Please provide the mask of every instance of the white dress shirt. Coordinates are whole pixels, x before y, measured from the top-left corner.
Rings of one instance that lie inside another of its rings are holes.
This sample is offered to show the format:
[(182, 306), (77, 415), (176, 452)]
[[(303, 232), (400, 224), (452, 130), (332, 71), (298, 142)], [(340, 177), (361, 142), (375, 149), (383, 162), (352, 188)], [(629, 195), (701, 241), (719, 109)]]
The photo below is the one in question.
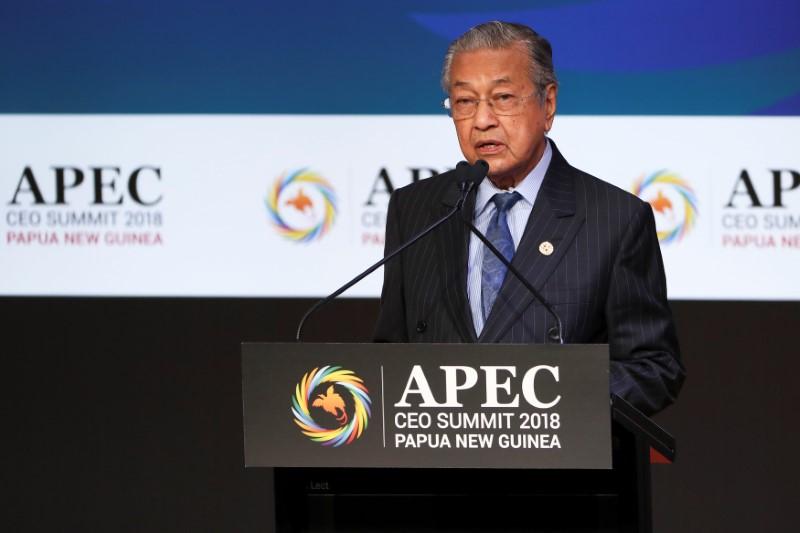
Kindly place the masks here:
[[(517, 191), (522, 197), (508, 210), (507, 219), (515, 250), (518, 246), (523, 234), (553, 153), (548, 140), (544, 152), (540, 160), (530, 173), (514, 188), (504, 190), (497, 187), (488, 179), (484, 179), (478, 188), (473, 221), (476, 228), (485, 234), (491, 219), (497, 209), (491, 199), (496, 193)], [(469, 244), (467, 290), (473, 322), (476, 334), (480, 335), (485, 323), (482, 308), (481, 288), (482, 266), (484, 253), (491, 253), (479, 239), (472, 233)]]

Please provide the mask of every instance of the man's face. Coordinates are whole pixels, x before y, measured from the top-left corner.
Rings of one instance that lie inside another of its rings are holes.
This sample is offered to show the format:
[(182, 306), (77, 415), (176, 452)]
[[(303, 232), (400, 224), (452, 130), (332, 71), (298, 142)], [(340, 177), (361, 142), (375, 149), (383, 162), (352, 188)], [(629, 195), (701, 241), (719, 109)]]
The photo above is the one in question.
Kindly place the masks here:
[[(465, 158), (471, 163), (483, 158), (490, 164), (489, 177), (498, 187), (505, 188), (517, 185), (536, 165), (544, 152), (545, 144), (545, 134), (551, 127), (556, 107), (556, 87), (552, 85), (547, 87), (543, 106), (530, 77), (529, 59), (522, 46), (514, 46), (506, 49), (485, 49), (456, 53), (451, 64), (449, 97), (453, 103), (458, 97), (482, 99), (474, 116), (454, 121), (460, 146)], [(496, 115), (488, 104), (488, 100), (501, 94), (510, 94), (519, 97), (530, 97), (525, 99), (518, 114), (507, 116)]]

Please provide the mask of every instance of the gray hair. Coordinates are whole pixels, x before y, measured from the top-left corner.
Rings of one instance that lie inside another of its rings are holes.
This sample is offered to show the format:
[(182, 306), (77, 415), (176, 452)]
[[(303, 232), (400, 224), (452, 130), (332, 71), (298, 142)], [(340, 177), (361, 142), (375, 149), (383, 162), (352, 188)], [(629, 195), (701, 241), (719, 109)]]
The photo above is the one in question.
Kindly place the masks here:
[(455, 54), (483, 49), (505, 49), (521, 44), (529, 55), (531, 80), (536, 88), (540, 103), (544, 102), (546, 87), (551, 84), (558, 84), (553, 65), (552, 56), (552, 48), (548, 40), (537, 33), (529, 27), (521, 24), (496, 21), (491, 21), (479, 25), (472, 28), (451, 43), (445, 55), (441, 80), (442, 87), (445, 92), (449, 92), (450, 86), (450, 70)]

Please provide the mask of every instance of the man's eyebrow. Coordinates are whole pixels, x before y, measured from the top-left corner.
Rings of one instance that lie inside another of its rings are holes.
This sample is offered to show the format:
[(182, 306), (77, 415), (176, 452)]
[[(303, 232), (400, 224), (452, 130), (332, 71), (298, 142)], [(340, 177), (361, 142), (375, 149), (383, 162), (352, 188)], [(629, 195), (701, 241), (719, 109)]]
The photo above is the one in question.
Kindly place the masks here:
[[(499, 85), (512, 83), (511, 79), (507, 76), (505, 77), (499, 78), (492, 80), (491, 84), (494, 86)], [(453, 87), (471, 87), (472, 84), (466, 81), (457, 80), (453, 82)]]

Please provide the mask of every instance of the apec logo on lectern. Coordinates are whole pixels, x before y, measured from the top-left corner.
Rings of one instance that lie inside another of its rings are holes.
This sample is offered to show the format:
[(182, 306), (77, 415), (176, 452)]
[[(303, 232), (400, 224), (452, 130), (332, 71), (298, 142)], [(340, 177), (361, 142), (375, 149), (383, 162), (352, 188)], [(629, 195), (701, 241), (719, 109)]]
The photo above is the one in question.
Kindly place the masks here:
[(323, 445), (336, 447), (353, 442), (361, 436), (366, 429), (371, 415), (371, 401), (368, 390), (361, 379), (353, 372), (337, 366), (325, 366), (321, 368), (316, 368), (305, 374), (297, 384), (292, 399), (292, 412), (295, 424), (300, 428), (302, 433), (313, 441)]

